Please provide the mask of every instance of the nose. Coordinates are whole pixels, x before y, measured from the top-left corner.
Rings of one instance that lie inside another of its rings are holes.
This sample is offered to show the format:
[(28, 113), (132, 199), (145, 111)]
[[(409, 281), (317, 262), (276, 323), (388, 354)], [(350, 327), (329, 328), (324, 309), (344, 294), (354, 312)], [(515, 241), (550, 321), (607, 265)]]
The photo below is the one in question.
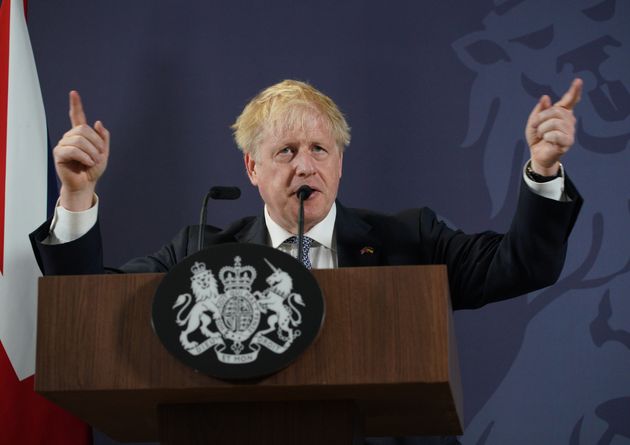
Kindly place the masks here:
[(307, 177), (315, 173), (316, 169), (315, 168), (314, 161), (310, 155), (310, 153), (300, 150), (297, 154), (294, 159), (295, 170), (297, 175), (301, 177)]

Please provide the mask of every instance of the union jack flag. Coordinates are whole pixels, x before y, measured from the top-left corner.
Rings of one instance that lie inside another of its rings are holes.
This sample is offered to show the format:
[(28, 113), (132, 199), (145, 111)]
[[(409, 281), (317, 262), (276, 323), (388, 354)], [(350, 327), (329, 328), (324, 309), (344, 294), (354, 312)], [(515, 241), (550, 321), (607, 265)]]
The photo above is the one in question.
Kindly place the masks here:
[(45, 219), (47, 211), (48, 145), (44, 108), (36, 68), (26, 24), (25, 12), (26, 6), (24, 0), (3, 0), (0, 6), (0, 444), (87, 444), (90, 439), (90, 432), (87, 426), (33, 391), (35, 360), (36, 302), (38, 268), (30, 247), (28, 233), (36, 228)]

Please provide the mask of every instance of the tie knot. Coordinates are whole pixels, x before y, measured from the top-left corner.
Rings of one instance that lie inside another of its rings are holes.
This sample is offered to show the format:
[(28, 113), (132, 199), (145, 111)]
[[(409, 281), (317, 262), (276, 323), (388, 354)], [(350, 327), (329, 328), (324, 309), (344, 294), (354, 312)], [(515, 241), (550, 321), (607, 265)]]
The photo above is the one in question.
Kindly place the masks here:
[[(304, 246), (308, 246), (310, 247), (314, 241), (313, 239), (307, 236), (303, 236), (303, 244)], [(292, 244), (298, 244), (298, 237), (296, 236), (291, 236), (285, 240), (285, 243)]]
[[(298, 252), (298, 259), (307, 269), (311, 269), (312, 267), (309, 256), (309, 251), (311, 247), (314, 240), (310, 237), (304, 236), (303, 241), (302, 252)], [(290, 244), (298, 244), (298, 236), (291, 236), (284, 242)]]

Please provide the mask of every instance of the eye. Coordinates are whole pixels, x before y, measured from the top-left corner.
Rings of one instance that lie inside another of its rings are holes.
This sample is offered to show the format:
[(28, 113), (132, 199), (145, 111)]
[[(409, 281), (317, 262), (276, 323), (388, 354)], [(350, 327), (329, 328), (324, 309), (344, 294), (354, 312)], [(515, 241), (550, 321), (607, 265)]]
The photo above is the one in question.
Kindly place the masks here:
[(278, 149), (277, 155), (290, 155), (293, 153), (293, 149), (290, 147), (285, 147), (279, 150)]
[(613, 16), (615, 12), (616, 0), (606, 0), (582, 11), (587, 17), (595, 21), (605, 21), (610, 20)]
[(276, 152), (275, 157), (277, 159), (281, 161), (285, 161), (287, 162), (291, 159), (292, 159), (294, 154), (294, 150), (292, 147), (288, 146), (280, 149)]
[(311, 150), (313, 154), (316, 158), (320, 158), (324, 157), (328, 154), (328, 150), (327, 150), (323, 147), (320, 145), (314, 145), (311, 149)]
[(546, 27), (546, 28), (511, 39), (509, 41), (521, 44), (529, 48), (534, 49), (541, 49), (546, 47), (553, 41), (554, 33), (553, 25)]

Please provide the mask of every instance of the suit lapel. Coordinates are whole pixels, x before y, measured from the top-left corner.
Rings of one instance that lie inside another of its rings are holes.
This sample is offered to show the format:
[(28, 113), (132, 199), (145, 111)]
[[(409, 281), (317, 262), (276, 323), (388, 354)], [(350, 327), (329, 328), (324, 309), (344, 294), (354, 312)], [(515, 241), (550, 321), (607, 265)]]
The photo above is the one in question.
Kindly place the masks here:
[(263, 245), (267, 245), (267, 228), (264, 220), (264, 216), (258, 216), (234, 235), (237, 242), (258, 244)]
[[(338, 267), (359, 267), (376, 266), (380, 264), (381, 254), (381, 242), (373, 234), (372, 226), (360, 218), (353, 212), (347, 209), (337, 202), (337, 214), (335, 224), (338, 261)], [(237, 242), (267, 245), (267, 229), (263, 216), (258, 216), (234, 235)]]
[(374, 236), (372, 226), (360, 218), (353, 212), (347, 209), (337, 202), (337, 215), (335, 223), (337, 247), (338, 263), (338, 267), (359, 267), (376, 266), (380, 264), (382, 250), (380, 241)]

